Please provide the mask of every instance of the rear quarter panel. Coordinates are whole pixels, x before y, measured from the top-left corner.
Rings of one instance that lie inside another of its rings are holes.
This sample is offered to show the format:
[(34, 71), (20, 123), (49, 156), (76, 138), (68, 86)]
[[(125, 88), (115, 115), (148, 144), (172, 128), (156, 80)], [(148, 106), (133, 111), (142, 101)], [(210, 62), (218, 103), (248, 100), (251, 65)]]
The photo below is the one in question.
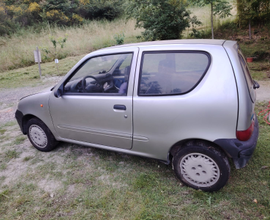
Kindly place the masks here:
[[(230, 59), (231, 64), (232, 64), (235, 76), (235, 79), (237, 84), (239, 103), (239, 115), (238, 119), (237, 130), (245, 130), (250, 126), (252, 117), (254, 113), (254, 110), (256, 98), (256, 92), (253, 88), (249, 88), (252, 94), (250, 96), (248, 86), (246, 82), (245, 76), (242, 69), (241, 65), (239, 61), (238, 52), (238, 46), (236, 42), (230, 41), (225, 41), (227, 42), (223, 45), (226, 50)], [(255, 100), (252, 100), (251, 96), (253, 96)]]

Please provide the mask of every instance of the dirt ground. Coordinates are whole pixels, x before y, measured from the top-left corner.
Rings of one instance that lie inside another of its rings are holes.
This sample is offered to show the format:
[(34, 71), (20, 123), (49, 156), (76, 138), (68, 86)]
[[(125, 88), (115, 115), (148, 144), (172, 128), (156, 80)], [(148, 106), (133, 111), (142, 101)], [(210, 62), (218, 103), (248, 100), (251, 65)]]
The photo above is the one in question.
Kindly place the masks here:
[(14, 119), (15, 113), (19, 99), (28, 95), (36, 93), (41, 91), (45, 89), (46, 88), (54, 86), (60, 79), (59, 77), (50, 77), (52, 78), (48, 78), (42, 79), (41, 83), (37, 86), (33, 87), (27, 87), (7, 89), (1, 89), (0, 87), (0, 126)]
[(260, 83), (260, 88), (258, 89), (256, 93), (257, 93), (257, 101), (260, 102), (266, 101), (269, 102), (270, 100), (270, 81), (258, 81), (259, 85)]

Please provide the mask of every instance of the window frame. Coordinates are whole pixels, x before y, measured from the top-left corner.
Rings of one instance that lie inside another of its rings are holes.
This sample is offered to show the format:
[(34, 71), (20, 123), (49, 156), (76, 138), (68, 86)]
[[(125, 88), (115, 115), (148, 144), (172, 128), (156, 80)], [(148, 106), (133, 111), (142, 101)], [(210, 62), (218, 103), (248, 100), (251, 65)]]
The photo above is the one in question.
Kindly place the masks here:
[[(134, 55), (134, 51), (127, 51), (123, 52), (109, 53), (96, 55), (89, 57), (82, 62), (67, 78), (62, 84), (60, 87), (61, 88), (62, 86), (63, 96), (65, 95), (86, 96), (127, 96), (127, 93), (123, 94), (117, 93), (87, 93), (71, 92), (67, 92), (64, 90), (65, 86), (76, 73), (91, 59), (99, 57), (109, 56), (112, 55), (125, 55), (123, 54), (131, 55), (131, 58), (130, 67), (132, 66)], [(129, 77), (127, 83), (129, 82), (131, 73), (131, 67), (130, 70)], [(112, 67), (116, 64), (114, 63)], [(128, 86), (127, 89), (128, 91)]]
[[(197, 86), (202, 80), (208, 71), (209, 68), (212, 62), (212, 60), (211, 56), (207, 51), (199, 50), (161, 50), (157, 51), (143, 51), (141, 57), (139, 74), (138, 87), (137, 91), (137, 95), (140, 97), (159, 96), (157, 97), (164, 96), (171, 96), (182, 95), (186, 94), (190, 92), (195, 88), (197, 87)], [(142, 76), (142, 72), (144, 57), (147, 54), (164, 54), (168, 53), (189, 53), (202, 54), (206, 55), (208, 59), (208, 63), (203, 73), (197, 83), (187, 91), (181, 93), (165, 94), (140, 94), (140, 89)]]

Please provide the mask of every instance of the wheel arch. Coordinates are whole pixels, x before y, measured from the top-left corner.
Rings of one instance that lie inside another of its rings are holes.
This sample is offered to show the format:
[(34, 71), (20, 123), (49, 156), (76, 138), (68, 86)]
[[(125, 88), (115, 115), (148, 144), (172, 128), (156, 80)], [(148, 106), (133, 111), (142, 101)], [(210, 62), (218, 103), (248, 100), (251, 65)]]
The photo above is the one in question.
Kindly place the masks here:
[(213, 142), (207, 140), (201, 139), (185, 139), (187, 140), (182, 140), (174, 144), (170, 149), (168, 153), (168, 157), (167, 160), (168, 164), (172, 162), (173, 158), (179, 151), (185, 147), (186, 147), (200, 143), (202, 143), (206, 145), (210, 146), (220, 151), (225, 154), (228, 158), (231, 158), (231, 156), (220, 146)]
[(30, 114), (26, 114), (28, 115), (24, 115), (22, 119), (22, 131), (25, 136), (27, 133), (27, 126), (26, 126), (28, 121), (33, 118), (36, 118), (41, 121), (48, 127), (48, 125), (38, 117), (34, 115)]

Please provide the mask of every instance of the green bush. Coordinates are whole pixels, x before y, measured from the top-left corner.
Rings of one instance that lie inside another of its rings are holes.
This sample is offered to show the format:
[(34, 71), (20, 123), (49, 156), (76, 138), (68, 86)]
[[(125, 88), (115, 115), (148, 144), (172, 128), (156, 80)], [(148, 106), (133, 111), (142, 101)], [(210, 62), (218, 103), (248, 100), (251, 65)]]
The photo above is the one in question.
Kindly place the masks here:
[(20, 26), (13, 21), (9, 19), (8, 18), (4, 13), (0, 11), (0, 36), (5, 35), (9, 35), (15, 32), (19, 27)]
[(126, 10), (128, 17), (134, 17), (136, 20), (136, 27), (143, 28), (146, 30), (142, 33), (144, 40), (155, 40), (176, 39), (181, 38), (181, 33), (188, 27), (189, 27), (191, 22), (198, 24), (200, 23), (195, 19), (191, 20), (189, 12), (187, 11), (183, 2), (179, 0), (174, 1), (166, 0), (144, 0), (140, 1), (136, 0), (134, 1), (130, 1), (129, 5)]
[(103, 19), (112, 20), (119, 17), (123, 14), (123, 0), (118, 1), (114, 0), (108, 1), (99, 1), (94, 0), (90, 1), (87, 2), (89, 3), (85, 4), (86, 5), (81, 4), (78, 10), (78, 14), (85, 18), (90, 20), (97, 19)]

